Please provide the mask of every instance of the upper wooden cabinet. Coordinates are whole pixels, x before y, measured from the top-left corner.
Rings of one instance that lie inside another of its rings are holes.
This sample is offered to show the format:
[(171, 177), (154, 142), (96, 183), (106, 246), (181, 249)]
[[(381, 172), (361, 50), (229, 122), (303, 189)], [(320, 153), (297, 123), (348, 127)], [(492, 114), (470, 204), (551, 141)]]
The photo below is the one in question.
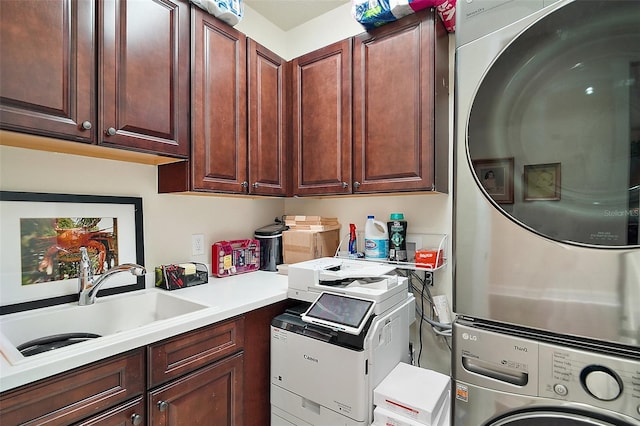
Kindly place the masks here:
[(354, 106), (353, 159), (354, 192), (375, 192), (433, 190), (447, 193), (448, 111), (448, 37), (445, 29), (438, 21), (434, 10), (426, 10), (370, 32), (354, 37), (354, 65), (353, 102)]
[(293, 189), (295, 195), (340, 194), (351, 194), (351, 166), (352, 158), (351, 143), (352, 91), (351, 87), (352, 43), (350, 38), (322, 48), (292, 60), (292, 79)]
[(158, 192), (176, 192), (195, 191), (286, 196), (287, 117), (288, 65), (286, 61), (233, 28), (196, 7), (192, 8), (192, 145), (190, 161), (163, 165), (158, 167)]
[[(293, 111), (294, 195), (306, 195), (391, 192), (429, 190), (447, 192), (448, 167), (448, 36), (443, 26), (438, 23), (434, 10), (426, 10), (353, 38), (352, 63), (350, 46), (347, 40), (294, 59), (293, 92)], [(353, 110), (353, 133), (350, 127)]]
[(242, 193), (248, 185), (246, 167), (247, 157), (246, 132), (246, 37), (240, 32), (218, 20), (197, 7), (192, 7), (192, 14), (192, 148), (191, 152), (192, 170), (192, 187), (184, 190), (209, 190), (234, 193)]
[(183, 157), (189, 152), (189, 2), (181, 0), (154, 1), (86, 0), (60, 0), (42, 1), (9, 0), (1, 2), (0, 15), (0, 128), (70, 140), (117, 147), (151, 153)]
[(96, 119), (96, 45), (95, 30), (96, 9), (94, 1), (81, 1), (71, 2), (63, 0), (40, 1), (9, 0), (1, 2), (0, 15), (0, 128), (50, 136), (84, 142), (94, 142)]
[(259, 44), (253, 40), (248, 39), (247, 55), (248, 77), (248, 109), (249, 193), (259, 195), (285, 195), (287, 189), (286, 185), (288, 181), (286, 167), (289, 150), (288, 141), (288, 128), (289, 120), (288, 101), (290, 70), (290, 64), (282, 58)]
[(98, 88), (99, 116), (98, 143), (178, 156), (187, 156), (189, 152), (189, 101), (190, 97), (189, 72), (189, 2), (180, 0), (138, 0), (134, 1), (112, 0), (101, 0), (99, 4), (99, 25)]

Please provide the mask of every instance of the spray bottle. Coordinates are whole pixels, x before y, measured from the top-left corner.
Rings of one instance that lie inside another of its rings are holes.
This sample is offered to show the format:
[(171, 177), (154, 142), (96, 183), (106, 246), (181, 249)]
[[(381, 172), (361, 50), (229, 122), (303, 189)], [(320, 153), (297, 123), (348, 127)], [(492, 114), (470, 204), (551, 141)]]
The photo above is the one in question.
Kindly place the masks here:
[(350, 224), (349, 247), (348, 245), (349, 254), (352, 255), (357, 255), (357, 242), (356, 229), (356, 225), (354, 224)]

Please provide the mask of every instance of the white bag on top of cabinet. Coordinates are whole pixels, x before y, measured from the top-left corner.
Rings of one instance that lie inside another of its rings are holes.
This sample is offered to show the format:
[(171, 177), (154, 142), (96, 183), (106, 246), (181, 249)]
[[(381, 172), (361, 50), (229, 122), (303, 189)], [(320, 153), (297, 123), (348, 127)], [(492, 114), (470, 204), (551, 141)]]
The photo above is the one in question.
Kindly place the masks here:
[(244, 12), (242, 0), (190, 0), (196, 5), (210, 14), (232, 26), (234, 26), (239, 23), (242, 19)]

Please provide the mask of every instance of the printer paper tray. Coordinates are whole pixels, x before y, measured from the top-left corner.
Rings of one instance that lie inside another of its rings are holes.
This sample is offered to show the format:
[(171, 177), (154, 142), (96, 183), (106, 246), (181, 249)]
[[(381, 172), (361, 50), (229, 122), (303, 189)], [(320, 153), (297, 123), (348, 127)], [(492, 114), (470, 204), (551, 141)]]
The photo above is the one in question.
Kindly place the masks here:
[(329, 425), (336, 426), (367, 426), (367, 421), (357, 421), (349, 417), (340, 414), (316, 403), (271, 383), (271, 422), (272, 426), (288, 425), (292, 424), (298, 426), (325, 426)]

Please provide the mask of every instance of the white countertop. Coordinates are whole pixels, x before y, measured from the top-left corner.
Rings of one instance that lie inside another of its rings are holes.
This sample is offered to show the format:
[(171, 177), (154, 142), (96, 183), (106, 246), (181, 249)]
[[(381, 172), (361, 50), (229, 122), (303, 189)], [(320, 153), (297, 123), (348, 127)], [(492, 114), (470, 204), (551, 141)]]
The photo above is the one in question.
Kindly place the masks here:
[[(287, 299), (288, 277), (273, 272), (257, 271), (229, 277), (221, 278), (210, 277), (207, 284), (171, 291), (170, 295), (208, 306), (207, 308), (143, 326), (25, 358), (11, 365), (4, 353), (0, 357), (0, 392), (26, 384), (127, 351), (236, 316)], [(166, 292), (161, 289), (151, 288), (131, 293), (152, 292)], [(0, 320), (23, 314), (17, 313), (4, 316)], [(127, 297), (123, 294), (103, 298), (118, 297)], [(0, 343), (0, 353), (4, 349)]]

